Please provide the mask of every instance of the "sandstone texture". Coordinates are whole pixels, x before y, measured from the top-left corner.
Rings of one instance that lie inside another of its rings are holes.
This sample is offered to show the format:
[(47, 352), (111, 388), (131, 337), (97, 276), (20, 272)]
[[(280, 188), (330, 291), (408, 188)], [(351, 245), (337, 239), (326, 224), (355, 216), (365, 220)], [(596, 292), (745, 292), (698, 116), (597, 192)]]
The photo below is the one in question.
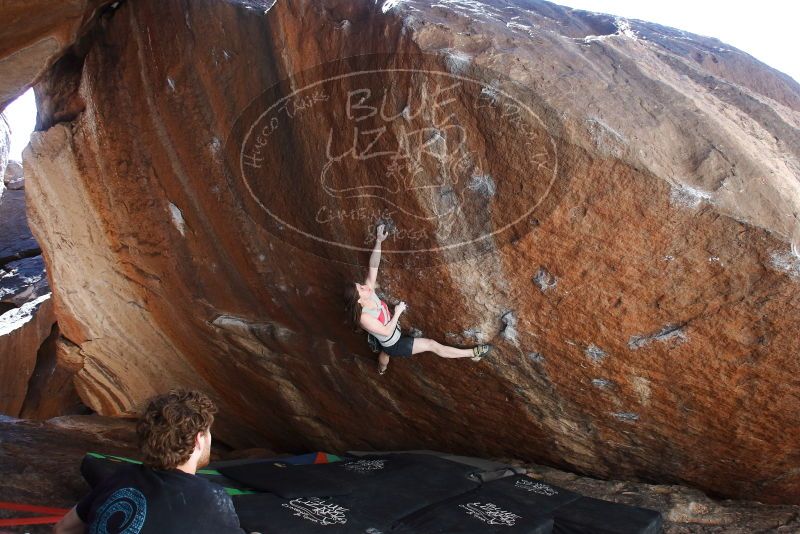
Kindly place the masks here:
[(86, 414), (90, 412), (83, 403), (74, 384), (74, 375), (83, 367), (83, 359), (77, 347), (60, 337), (58, 326), (54, 325), (48, 337), (44, 340), (37, 353), (36, 363), (29, 380), (24, 402), (19, 412), (19, 417), (34, 420), (46, 420), (71, 414)]
[(0, 70), (4, 74), (0, 79), (0, 111), (29, 88), (76, 39), (84, 31), (98, 11), (111, 2), (98, 0), (5, 0), (2, 5), (3, 24), (0, 28)]
[[(179, 384), (213, 393), (221, 408), (215, 436), (235, 449), (269, 445), (277, 450), (429, 448), (485, 457), (511, 456), (600, 478), (691, 485), (715, 496), (773, 503), (800, 504), (800, 418), (798, 205), (800, 197), (800, 87), (795, 81), (718, 41), (651, 24), (573, 10), (540, 1), (302, 0), (287, 1), (139, 0), (106, 12), (41, 78), (35, 89), (41, 116), (24, 160), (30, 225), (43, 251), (62, 340), (84, 360), (73, 381), (83, 403), (103, 415), (132, 414), (146, 397)], [(364, 338), (346, 324), (340, 295), (344, 285), (364, 277), (373, 226), (381, 220), (392, 227), (379, 280), (385, 300), (411, 304), (400, 325), (416, 334), (465, 347), (484, 340), (496, 345), (491, 359), (480, 364), (425, 355), (395, 360), (380, 378)]]
[[(28, 408), (26, 417), (45, 418), (75, 412), (76, 406), (85, 411), (77, 396), (68, 368), (55, 364), (56, 356), (55, 344), (59, 336), (54, 324), (56, 319), (41, 251), (27, 224), (25, 193), (21, 188), (7, 187), (0, 195), (0, 266), (0, 385), (0, 414), (19, 416), (29, 394), (37, 399), (31, 401), (34, 406), (44, 401), (48, 408)], [(14, 162), (10, 162), (6, 170), (15, 174), (10, 184), (20, 186), (24, 183), (13, 168)], [(38, 379), (30, 383), (38, 368)], [(39, 400), (38, 395), (43, 395), (48, 400)]]
[[(0, 477), (3, 482), (0, 486), (0, 501), (66, 508), (74, 506), (78, 500), (88, 493), (89, 487), (80, 475), (80, 463), (86, 452), (93, 451), (136, 458), (135, 446), (126, 438), (133, 433), (132, 423), (93, 415), (90, 419), (76, 417), (67, 423), (68, 418), (46, 423), (21, 420), (8, 417), (0, 417)], [(35, 526), (0, 528), (1, 533), (11, 532), (52, 533), (52, 525)], [(24, 516), (19, 512), (0, 510), (0, 518)]]
[(793, 505), (765, 505), (754, 502), (712, 499), (698, 490), (676, 485), (656, 485), (612, 480), (606, 481), (580, 476), (548, 467), (511, 460), (510, 463), (526, 467), (529, 477), (591, 497), (660, 511), (664, 519), (663, 533), (668, 534), (697, 534), (714, 533), (737, 534), (770, 533), (792, 533), (800, 530), (800, 507)]
[(50, 347), (43, 347), (43, 343), (49, 336), (55, 320), (51, 296), (49, 293), (0, 315), (0, 375), (3, 385), (0, 395), (0, 414), (15, 416), (19, 415), (28, 392), (28, 383), (37, 364), (37, 355), (42, 347), (44, 354)]

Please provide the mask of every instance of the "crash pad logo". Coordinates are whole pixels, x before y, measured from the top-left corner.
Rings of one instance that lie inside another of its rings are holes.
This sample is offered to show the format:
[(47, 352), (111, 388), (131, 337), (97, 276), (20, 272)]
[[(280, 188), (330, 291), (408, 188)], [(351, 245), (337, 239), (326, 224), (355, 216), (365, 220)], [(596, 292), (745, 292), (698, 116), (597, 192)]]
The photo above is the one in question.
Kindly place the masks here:
[(476, 502), (460, 505), (459, 507), (465, 509), (468, 515), (476, 518), (489, 525), (495, 525), (514, 526), (517, 520), (522, 518), (520, 516), (500, 508), (496, 505), (491, 503), (484, 503)]
[(361, 460), (347, 463), (343, 465), (344, 468), (349, 470), (363, 473), (385, 469), (386, 460), (375, 459), (377, 460)]
[(361, 261), (358, 253), (371, 251), (376, 224), (384, 223), (391, 234), (382, 251), (405, 263), (451, 261), (496, 249), (504, 240), (520, 238), (549, 213), (560, 193), (557, 146), (550, 131), (559, 129), (557, 119), (543, 118), (549, 113), (527, 88), (470, 63), (455, 65), (447, 57), (424, 54), (410, 55), (393, 54), (350, 57), (294, 74), (267, 90), (241, 113), (224, 146), (233, 191), (237, 193), (248, 216), (282, 240), (323, 257), (353, 263)]
[(130, 487), (120, 489), (112, 494), (97, 511), (96, 518), (91, 527), (90, 534), (139, 534), (143, 527), (147, 513), (147, 500), (139, 490)]
[(347, 520), (345, 513), (348, 509), (316, 497), (300, 498), (293, 499), (288, 503), (281, 505), (294, 511), (294, 515), (323, 526), (339, 524), (345, 524)]
[(520, 479), (515, 482), (515, 487), (530, 492), (548, 496), (554, 496), (558, 494), (558, 491), (548, 485), (521, 479)]

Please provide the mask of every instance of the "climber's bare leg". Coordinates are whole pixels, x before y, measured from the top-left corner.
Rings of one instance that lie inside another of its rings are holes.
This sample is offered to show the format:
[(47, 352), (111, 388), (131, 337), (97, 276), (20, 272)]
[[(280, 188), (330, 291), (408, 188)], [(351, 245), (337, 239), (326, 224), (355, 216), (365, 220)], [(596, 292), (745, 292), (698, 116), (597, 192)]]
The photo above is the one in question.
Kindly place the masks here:
[(412, 354), (415, 354), (423, 352), (432, 352), (441, 357), (448, 358), (455, 358), (474, 357), (473, 349), (462, 349), (441, 344), (431, 339), (425, 338), (415, 338), (412, 349)]
[(389, 361), (390, 359), (389, 355), (382, 351), (381, 351), (377, 358), (379, 374), (384, 374), (388, 367)]

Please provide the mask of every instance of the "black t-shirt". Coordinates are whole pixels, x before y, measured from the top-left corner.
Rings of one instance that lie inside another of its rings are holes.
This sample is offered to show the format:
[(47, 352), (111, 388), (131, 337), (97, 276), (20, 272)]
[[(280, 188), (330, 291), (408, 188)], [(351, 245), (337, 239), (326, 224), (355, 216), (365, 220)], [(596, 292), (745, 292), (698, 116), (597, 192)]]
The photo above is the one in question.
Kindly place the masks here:
[(88, 525), (87, 533), (96, 534), (206, 534), (244, 534), (229, 496), (222, 487), (203, 478), (176, 470), (165, 471), (152, 469), (142, 465), (125, 466), (99, 484), (77, 504), (76, 511), (80, 519)]

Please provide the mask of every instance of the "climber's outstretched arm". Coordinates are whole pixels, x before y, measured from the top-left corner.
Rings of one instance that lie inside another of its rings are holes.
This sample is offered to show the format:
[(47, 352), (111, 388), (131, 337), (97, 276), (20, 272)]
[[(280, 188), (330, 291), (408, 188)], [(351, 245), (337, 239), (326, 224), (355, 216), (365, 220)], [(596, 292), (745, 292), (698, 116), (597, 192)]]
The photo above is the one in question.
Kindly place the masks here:
[(377, 278), (381, 256), (381, 244), (383, 240), (385, 240), (388, 234), (385, 230), (385, 224), (379, 224), (376, 230), (376, 241), (369, 262), (369, 272), (365, 283), (374, 289), (376, 285)]

